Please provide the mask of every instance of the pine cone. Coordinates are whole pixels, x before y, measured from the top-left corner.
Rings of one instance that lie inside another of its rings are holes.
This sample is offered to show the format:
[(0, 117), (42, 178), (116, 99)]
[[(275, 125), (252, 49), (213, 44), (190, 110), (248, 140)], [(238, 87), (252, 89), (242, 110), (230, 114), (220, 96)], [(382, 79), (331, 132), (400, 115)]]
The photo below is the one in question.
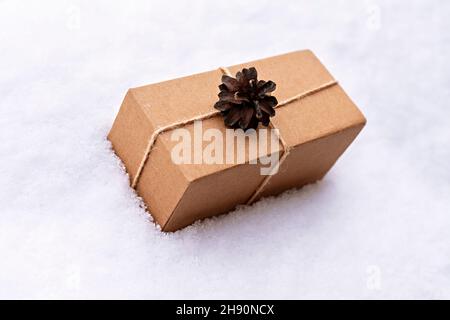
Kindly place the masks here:
[(218, 86), (220, 90), (219, 97), (219, 101), (215, 103), (214, 108), (220, 111), (224, 118), (224, 122), (227, 127), (234, 128), (239, 128), (246, 130), (251, 128), (256, 129), (260, 121), (265, 126), (269, 126), (270, 118), (276, 114), (274, 109), (278, 102), (276, 98), (269, 94), (276, 89), (276, 84), (272, 81), (257, 80), (257, 70), (252, 66), (250, 69), (245, 68), (237, 73), (235, 78), (225, 75), (222, 76), (222, 84)]

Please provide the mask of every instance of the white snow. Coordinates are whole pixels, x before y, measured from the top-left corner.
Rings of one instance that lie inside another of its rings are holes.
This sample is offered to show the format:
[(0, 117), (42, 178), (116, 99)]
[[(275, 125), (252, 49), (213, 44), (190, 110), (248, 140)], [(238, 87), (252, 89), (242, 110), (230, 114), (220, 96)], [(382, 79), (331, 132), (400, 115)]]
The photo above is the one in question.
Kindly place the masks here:
[[(450, 298), (450, 61), (450, 1), (218, 1), (54, 1), (24, 2), (1, 0), (0, 11), (0, 298)], [(323, 181), (195, 225), (174, 234), (163, 234), (157, 229), (128, 184), (128, 179), (105, 138), (127, 88), (304, 48), (311, 48), (323, 61), (369, 119), (366, 128)]]

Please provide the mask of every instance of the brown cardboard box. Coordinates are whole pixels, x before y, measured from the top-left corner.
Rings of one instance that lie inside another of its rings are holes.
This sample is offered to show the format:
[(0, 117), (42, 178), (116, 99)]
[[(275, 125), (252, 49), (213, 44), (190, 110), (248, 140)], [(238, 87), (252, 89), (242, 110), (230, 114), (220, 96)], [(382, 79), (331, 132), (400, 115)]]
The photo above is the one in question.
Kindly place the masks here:
[[(246, 203), (264, 179), (259, 170), (261, 165), (249, 164), (249, 155), (245, 164), (175, 164), (171, 159), (171, 150), (177, 142), (171, 140), (171, 131), (159, 135), (150, 154), (136, 186), (137, 193), (142, 197), (152, 215), (163, 231), (175, 231), (188, 225), (196, 220), (227, 212), (233, 209), (236, 205)], [(338, 84), (275, 110), (277, 115), (271, 119), (273, 125), (278, 129), (286, 144), (292, 148), (276, 175), (272, 176), (258, 197), (275, 195), (294, 187), (299, 187), (321, 179), (355, 138), (366, 123), (366, 119)], [(125, 164), (131, 180), (133, 180), (146, 150), (150, 136), (158, 128), (213, 111), (222, 74), (219, 69), (182, 78), (130, 89), (127, 93), (108, 137), (115, 151)], [(320, 86), (334, 79), (310, 50), (304, 50), (229, 67), (233, 75), (244, 67), (257, 67), (259, 79), (272, 80), (278, 85), (274, 94), (280, 101)], [(202, 121), (203, 129), (214, 128), (226, 131), (221, 115)], [(194, 124), (189, 124), (183, 127), (192, 133)], [(283, 152), (281, 143), (278, 148)]]

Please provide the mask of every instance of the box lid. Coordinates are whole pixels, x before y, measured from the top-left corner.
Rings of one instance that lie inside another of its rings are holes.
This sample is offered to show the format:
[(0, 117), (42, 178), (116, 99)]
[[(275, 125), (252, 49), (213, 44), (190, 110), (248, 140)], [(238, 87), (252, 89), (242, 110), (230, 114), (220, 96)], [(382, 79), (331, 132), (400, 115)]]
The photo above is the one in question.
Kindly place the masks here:
[[(151, 132), (159, 128), (214, 111), (213, 106), (216, 101), (222, 72), (218, 69), (212, 71), (130, 89), (131, 93), (147, 118)], [(365, 118), (339, 85), (336, 85), (294, 102), (276, 109), (276, 115), (271, 120), (273, 125), (277, 128), (287, 144), (292, 147), (327, 135), (365, 121)], [(277, 89), (273, 94), (280, 101), (290, 98), (300, 93), (309, 91), (319, 87), (323, 84), (334, 80), (332, 76), (313, 53), (309, 50), (303, 50), (232, 66), (228, 68), (233, 75), (244, 67), (255, 67), (258, 71), (258, 79), (273, 80), (277, 85)], [(187, 179), (191, 181), (239, 164), (234, 164), (180, 164), (179, 168)], [(225, 128), (222, 118), (219, 114), (217, 117), (203, 121), (204, 128), (217, 128), (225, 134)], [(169, 153), (177, 142), (171, 140), (171, 131), (162, 134), (158, 137)], [(185, 125), (186, 129), (193, 132), (193, 125)], [(202, 142), (204, 147), (208, 142)], [(277, 152), (276, 148), (270, 151)]]

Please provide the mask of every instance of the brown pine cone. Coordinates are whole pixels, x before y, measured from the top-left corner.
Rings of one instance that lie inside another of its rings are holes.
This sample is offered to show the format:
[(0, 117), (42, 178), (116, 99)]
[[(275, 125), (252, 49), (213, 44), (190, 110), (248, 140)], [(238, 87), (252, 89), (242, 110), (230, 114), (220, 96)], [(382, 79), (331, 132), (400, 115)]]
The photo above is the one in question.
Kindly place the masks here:
[(277, 99), (269, 94), (276, 89), (276, 84), (272, 81), (257, 80), (257, 70), (252, 66), (251, 68), (245, 68), (237, 73), (235, 78), (225, 75), (222, 76), (222, 84), (218, 86), (220, 90), (219, 97), (219, 101), (215, 103), (214, 108), (220, 111), (224, 118), (224, 122), (227, 127), (234, 128), (239, 128), (246, 130), (251, 128), (256, 129), (260, 121), (265, 126), (269, 126), (270, 118), (275, 115), (275, 107), (278, 103)]

